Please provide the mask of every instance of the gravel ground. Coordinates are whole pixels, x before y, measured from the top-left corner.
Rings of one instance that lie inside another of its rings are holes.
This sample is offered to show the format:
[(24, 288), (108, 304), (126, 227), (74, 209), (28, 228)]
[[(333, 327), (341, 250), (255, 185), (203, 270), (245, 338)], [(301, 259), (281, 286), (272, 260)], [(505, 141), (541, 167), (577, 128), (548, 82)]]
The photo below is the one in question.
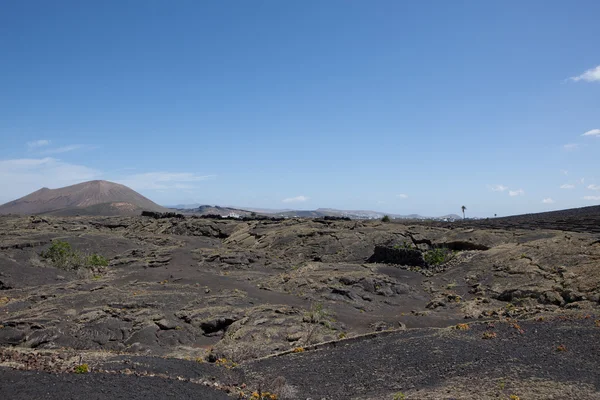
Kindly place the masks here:
[[(529, 382), (535, 379), (567, 385), (574, 384), (590, 388), (584, 398), (600, 398), (600, 372), (598, 368), (600, 357), (600, 329), (592, 318), (584, 319), (519, 322), (518, 328), (507, 322), (489, 324), (472, 324), (468, 330), (448, 329), (412, 330), (329, 346), (314, 350), (255, 361), (245, 365), (246, 375), (257, 381), (262, 378), (271, 379), (276, 376), (283, 376), (296, 392), (296, 398), (329, 399), (392, 399), (395, 393), (401, 392), (409, 398), (425, 397), (428, 390), (434, 390), (459, 377), (470, 377), (473, 382), (469, 390), (478, 393), (477, 381)], [(560, 385), (544, 398), (563, 398), (553, 396), (561, 392)], [(484, 398), (482, 387), (479, 398)], [(484, 339), (484, 335), (490, 336), (494, 338)], [(513, 385), (518, 393), (519, 385)]]
[(50, 399), (57, 399), (64, 400), (71, 399), (84, 400), (105, 399), (125, 399), (129, 400), (142, 399), (146, 400), (159, 399), (204, 399), (209, 400), (230, 399), (225, 393), (200, 385), (188, 382), (152, 377), (141, 377), (113, 374), (98, 374), (94, 373), (78, 375), (74, 374), (53, 374), (45, 372), (27, 371), (19, 371), (0, 367), (0, 398), (13, 400)]

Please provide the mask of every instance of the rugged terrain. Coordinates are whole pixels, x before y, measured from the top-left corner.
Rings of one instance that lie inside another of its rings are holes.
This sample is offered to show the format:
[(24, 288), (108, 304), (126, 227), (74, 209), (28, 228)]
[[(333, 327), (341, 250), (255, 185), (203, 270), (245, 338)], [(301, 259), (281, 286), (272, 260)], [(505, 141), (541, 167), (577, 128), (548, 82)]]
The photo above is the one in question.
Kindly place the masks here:
[[(597, 230), (584, 228), (600, 218), (592, 208), (586, 213), (557, 219), (524, 217), (522, 222), (506, 219), (440, 224), (304, 219), (242, 221), (195, 218), (0, 216), (0, 398), (62, 398), (89, 397), (163, 398), (168, 394), (178, 398), (249, 398), (254, 393), (274, 393), (281, 399), (488, 399), (600, 398), (600, 238)], [(107, 258), (108, 265), (59, 265), (48, 257), (48, 251), (64, 241), (83, 258), (93, 254)]]

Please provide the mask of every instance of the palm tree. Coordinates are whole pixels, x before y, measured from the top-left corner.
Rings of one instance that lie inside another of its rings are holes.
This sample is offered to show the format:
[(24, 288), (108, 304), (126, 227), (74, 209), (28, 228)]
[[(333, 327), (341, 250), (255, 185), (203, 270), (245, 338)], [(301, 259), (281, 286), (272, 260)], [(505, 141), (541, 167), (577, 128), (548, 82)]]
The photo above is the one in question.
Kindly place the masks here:
[(461, 207), (463, 215), (463, 219), (465, 219), (465, 210), (467, 209), (466, 206), (462, 205), (464, 206)]

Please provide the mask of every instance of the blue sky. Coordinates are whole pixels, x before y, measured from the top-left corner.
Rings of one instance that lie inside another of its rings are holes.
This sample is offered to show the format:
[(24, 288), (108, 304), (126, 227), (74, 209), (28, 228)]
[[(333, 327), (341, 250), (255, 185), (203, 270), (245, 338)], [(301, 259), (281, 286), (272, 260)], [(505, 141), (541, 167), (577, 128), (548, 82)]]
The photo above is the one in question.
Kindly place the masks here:
[(97, 178), (125, 183), (161, 204), (197, 203), (275, 208), (316, 208), (371, 209), (403, 214), (439, 215), (459, 212), (463, 203), (471, 216), (503, 215), (600, 204), (600, 54), (597, 18), (600, 13), (600, 1), (420, 1), (211, 1), (34, 1), (2, 2), (0, 20), (0, 204), (45, 186), (53, 188)]

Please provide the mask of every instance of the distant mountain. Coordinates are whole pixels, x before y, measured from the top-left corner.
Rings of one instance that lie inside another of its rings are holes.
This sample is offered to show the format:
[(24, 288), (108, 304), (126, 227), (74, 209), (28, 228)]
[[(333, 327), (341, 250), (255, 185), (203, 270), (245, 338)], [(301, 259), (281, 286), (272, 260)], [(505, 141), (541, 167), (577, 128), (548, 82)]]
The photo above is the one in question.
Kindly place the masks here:
[(327, 208), (321, 208), (314, 210), (295, 210), (285, 209), (281, 210), (269, 209), (265, 209), (245, 208), (245, 210), (252, 211), (261, 214), (282, 217), (296, 217), (315, 218), (327, 216), (346, 217), (353, 219), (379, 219), (386, 215), (395, 219), (425, 219), (448, 220), (460, 219), (463, 218), (455, 214), (451, 214), (441, 217), (427, 217), (416, 214), (403, 215), (367, 210), (343, 210)]
[(184, 210), (197, 208), (203, 206), (203, 205), (199, 203), (196, 203), (192, 204), (186, 204), (168, 205), (163, 206), (171, 209)]
[(201, 205), (191, 208), (182, 208), (170, 207), (171, 210), (184, 214), (207, 215), (235, 216), (244, 216), (252, 214), (252, 211), (239, 209), (230, 207), (223, 207), (215, 205)]
[(0, 214), (22, 214), (29, 215), (33, 214), (70, 215), (139, 215), (142, 210), (163, 212), (167, 210), (126, 186), (108, 181), (96, 180), (56, 189), (43, 188), (28, 195), (0, 206)]

